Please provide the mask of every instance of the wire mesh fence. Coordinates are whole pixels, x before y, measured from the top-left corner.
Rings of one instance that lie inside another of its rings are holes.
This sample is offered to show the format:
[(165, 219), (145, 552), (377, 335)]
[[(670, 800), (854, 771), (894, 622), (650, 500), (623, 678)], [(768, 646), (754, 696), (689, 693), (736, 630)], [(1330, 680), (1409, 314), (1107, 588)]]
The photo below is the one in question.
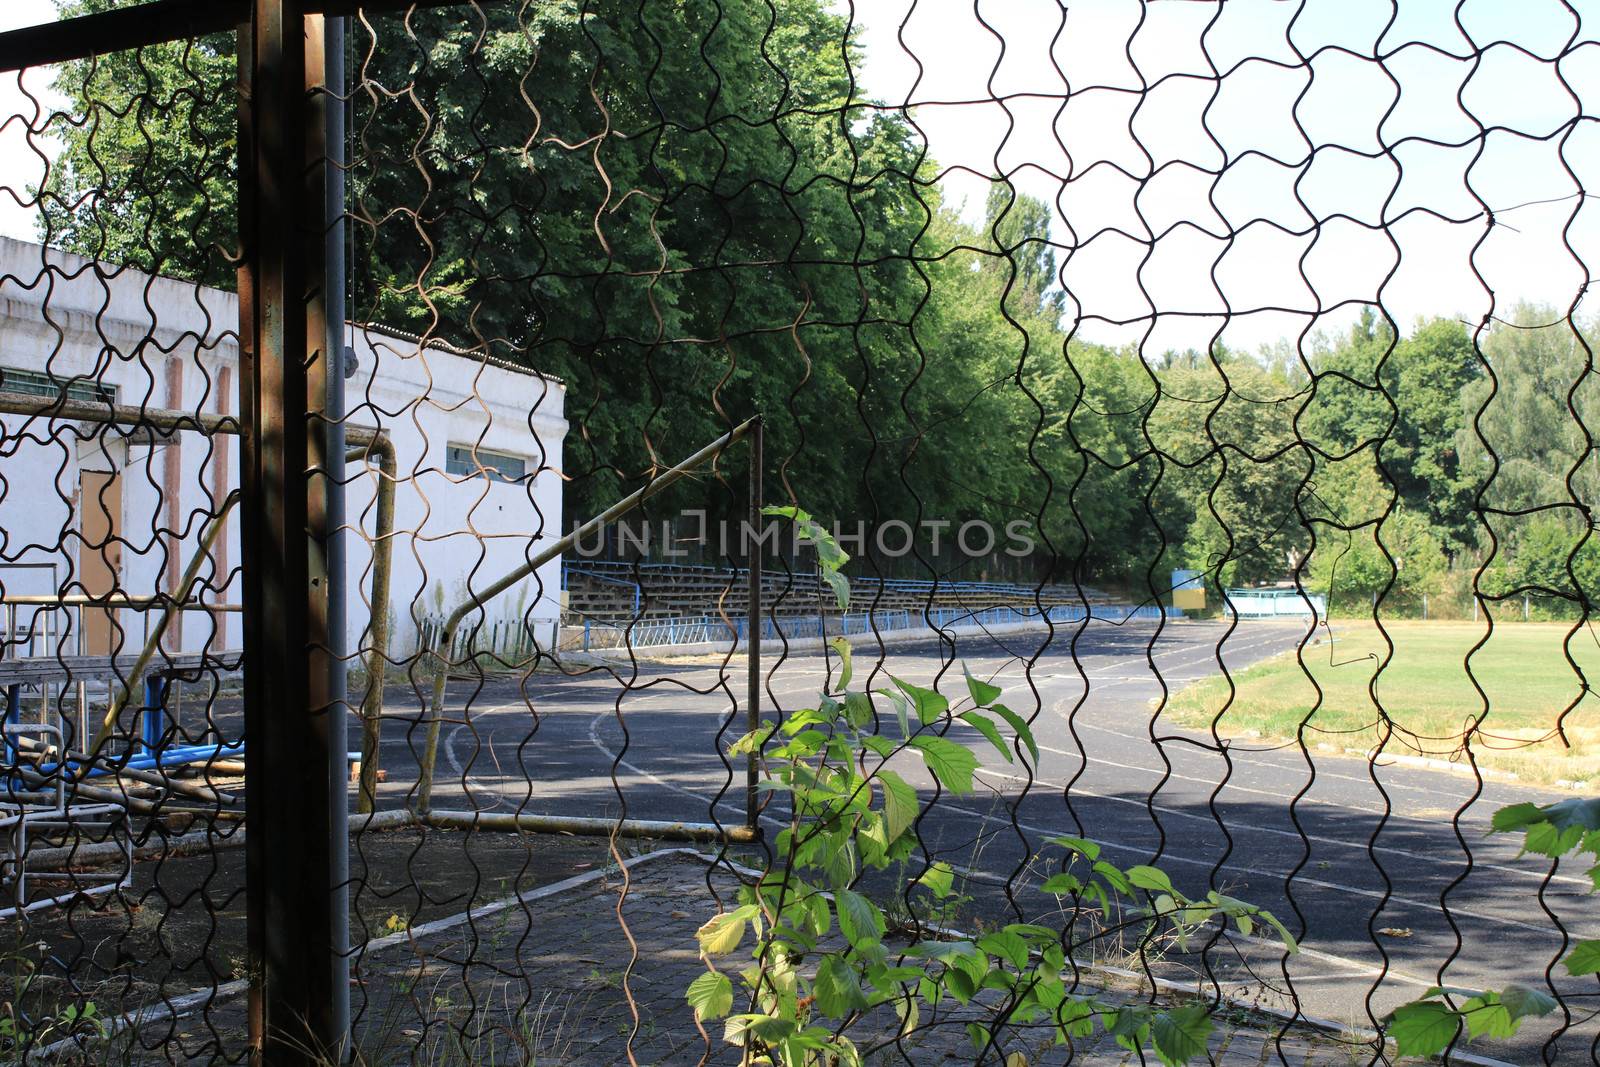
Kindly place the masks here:
[(80, 21), (0, 33), (0, 685), (7, 692), (0, 803), (0, 1057), (15, 1062), (701, 1063), (1392, 1062), (1596, 1062), (1594, 884), (1596, 750), (1591, 313), (1600, 22), (1577, 5), (1409, 4), (766, 2), (181, 3), (81, 0), (44, 13)]

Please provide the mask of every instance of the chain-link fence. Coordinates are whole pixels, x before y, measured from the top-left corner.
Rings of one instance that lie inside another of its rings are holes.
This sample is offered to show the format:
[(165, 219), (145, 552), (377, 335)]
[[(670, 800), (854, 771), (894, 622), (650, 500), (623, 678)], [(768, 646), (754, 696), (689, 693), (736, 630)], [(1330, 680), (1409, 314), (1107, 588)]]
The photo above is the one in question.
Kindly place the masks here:
[(1462, 1063), (1596, 1061), (1594, 880), (1596, 748), (1591, 313), (1600, 22), (1573, 4), (1302, 3), (478, 0), (468, 3), (60, 0), (0, 36), (0, 673), (6, 696), (0, 830), (0, 1058), (19, 1063), (1393, 1063), (1415, 1053)]

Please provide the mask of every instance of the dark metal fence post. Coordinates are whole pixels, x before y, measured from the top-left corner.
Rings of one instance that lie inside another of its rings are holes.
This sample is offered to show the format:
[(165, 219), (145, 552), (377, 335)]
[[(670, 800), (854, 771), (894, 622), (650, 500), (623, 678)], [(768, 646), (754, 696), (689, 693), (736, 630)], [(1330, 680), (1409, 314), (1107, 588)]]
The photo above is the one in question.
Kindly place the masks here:
[[(765, 540), (756, 535), (763, 520), (763, 424), (759, 416), (755, 419), (749, 439), (750, 460), (749, 489), (749, 520), (752, 527), (748, 560), (748, 621), (746, 642), (747, 664), (747, 709), (748, 729), (753, 731), (759, 727), (761, 679), (760, 661), (761, 631), (762, 547)], [(754, 831), (758, 823), (758, 755), (753, 749), (747, 756), (746, 781), (746, 827)]]
[[(345, 1059), (349, 1054), (349, 990), (350, 946), (348, 912), (349, 890), (348, 640), (346, 551), (344, 543), (346, 455), (345, 425), (346, 307), (345, 143), (346, 135), (345, 18), (324, 18), (322, 91), (316, 95), (323, 132), (325, 335), (323, 364), (326, 368), (325, 462), (322, 475), (327, 495), (328, 644), (332, 702), (328, 705), (330, 741), (329, 764), (330, 847), (333, 881), (331, 983), (334, 1031)], [(374, 611), (382, 611), (386, 601), (374, 603)]]
[(340, 1054), (332, 979), (334, 894), (328, 773), (332, 744), (327, 565), (329, 477), (307, 475), (328, 470), (325, 441), (327, 341), (323, 281), (324, 238), (323, 129), (320, 111), (308, 105), (308, 88), (322, 79), (322, 19), (306, 19), (301, 0), (256, 0), (246, 42), (241, 39), (241, 338), (241, 413), (244, 423), (241, 457), (245, 662), (245, 733), (249, 757), (246, 854), (251, 1061), (261, 1066), (326, 1063)]

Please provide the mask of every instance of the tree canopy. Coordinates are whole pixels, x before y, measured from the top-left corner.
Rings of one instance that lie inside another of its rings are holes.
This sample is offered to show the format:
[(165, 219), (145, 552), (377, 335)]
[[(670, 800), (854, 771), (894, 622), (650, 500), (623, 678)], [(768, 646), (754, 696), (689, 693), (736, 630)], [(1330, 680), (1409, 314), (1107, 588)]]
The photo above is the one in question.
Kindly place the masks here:
[[(555, 1), (352, 21), (350, 156), (353, 316), (556, 374), (568, 384), (567, 512), (581, 518), (753, 412), (766, 415), (769, 489), (822, 517), (1027, 523), (1036, 530), (1051, 575), (1161, 593), (1172, 567), (1202, 568), (1225, 584), (1301, 578), (1345, 597), (1419, 598), (1453, 569), (1487, 565), (1504, 592), (1528, 587), (1553, 598), (1591, 589), (1586, 509), (1598, 486), (1585, 422), (1595, 391), (1583, 331), (1534, 308), (1483, 332), (1446, 318), (1414, 325), (1404, 337), (1374, 308), (1340, 336), (1315, 335), (1270, 357), (1226, 350), (1154, 352), (1087, 342), (1075, 334), (1057, 268), (1069, 251), (1054, 234), (1055, 209), (996, 176), (976, 222), (946, 197), (915, 123), (859, 88), (860, 48), (844, 19), (820, 0), (694, 4)], [(46, 184), (41, 239), (94, 257), (221, 286), (232, 285), (236, 239), (234, 39), (223, 35), (65, 65), (57, 82), (82, 121), (60, 127), (64, 149)], [(741, 489), (732, 475), (711, 506), (738, 516)], [(111, 7), (113, 0), (73, 0), (64, 14)]]

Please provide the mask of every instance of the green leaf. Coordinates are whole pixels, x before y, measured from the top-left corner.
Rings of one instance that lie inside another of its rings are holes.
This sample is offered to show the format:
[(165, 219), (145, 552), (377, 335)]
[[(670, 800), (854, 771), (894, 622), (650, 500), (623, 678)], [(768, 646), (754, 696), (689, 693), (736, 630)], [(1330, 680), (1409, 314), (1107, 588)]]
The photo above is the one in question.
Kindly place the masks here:
[(875, 724), (876, 718), (869, 695), (859, 692), (847, 693), (844, 704), (846, 720), (852, 728), (859, 730), (871, 728)]
[(1558, 1003), (1545, 992), (1517, 983), (1510, 983), (1499, 994), (1513, 1021), (1530, 1016), (1544, 1016), (1558, 1009)]
[(839, 956), (829, 955), (824, 957), (818, 965), (813, 991), (817, 1008), (826, 1016), (837, 1019), (846, 1018), (851, 1012), (868, 1007), (868, 999), (861, 987), (854, 969)]
[(840, 547), (831, 533), (801, 508), (790, 506), (763, 507), (763, 513), (772, 516), (789, 518), (796, 524), (799, 537), (816, 549), (822, 578), (826, 581), (835, 593), (835, 598), (841, 611), (848, 610), (850, 593), (848, 580), (839, 572), (850, 558)]
[(1003, 704), (995, 703), (988, 709), (1000, 716), (1013, 730), (1017, 737), (1029, 751), (1036, 766), (1041, 756), (1030, 726), (1026, 720)]
[(939, 900), (951, 895), (953, 884), (953, 872), (949, 864), (942, 861), (936, 861), (917, 879), (916, 883), (928, 888)]
[(1527, 829), (1524, 842), (1524, 851), (1556, 858), (1575, 848), (1584, 831), (1578, 827), (1559, 828), (1554, 822), (1545, 821), (1530, 825)]
[(878, 693), (891, 701), (895, 708), (897, 721), (900, 727), (902, 737), (909, 737), (911, 732), (909, 720), (907, 700), (901, 694), (885, 689), (879, 689)]
[(1050, 876), (1040, 887), (1043, 892), (1054, 895), (1060, 896), (1077, 894), (1082, 887), (1081, 881), (1073, 875), (1063, 872)]
[(1132, 894), (1133, 885), (1125, 872), (1104, 860), (1098, 860), (1093, 863), (1093, 871), (1103, 879), (1117, 892), (1126, 896)]
[(889, 846), (885, 821), (883, 815), (876, 811), (869, 811), (860, 817), (857, 826), (856, 840), (860, 850), (863, 863), (874, 868), (881, 868), (887, 865), (887, 854)]
[(891, 757), (901, 746), (883, 735), (867, 735), (860, 738), (860, 743), (869, 750), (886, 759)]
[(1136, 1040), (1149, 1024), (1154, 1011), (1147, 1005), (1129, 1004), (1105, 1015), (1107, 1032), (1117, 1039), (1118, 1043), (1131, 1051), (1135, 1050)]
[(1441, 1053), (1456, 1036), (1460, 1023), (1457, 1015), (1449, 1006), (1441, 1002), (1428, 1000), (1409, 1003), (1396, 1009), (1387, 1028), (1388, 1036), (1395, 1040), (1399, 1055), (1429, 1057)]
[(1002, 694), (1002, 690), (991, 683), (975, 678), (963, 662), (963, 670), (969, 691), (974, 703), (980, 707), (987, 706)]
[(731, 1010), (733, 999), (732, 983), (727, 976), (715, 971), (707, 971), (695, 979), (688, 988), (686, 998), (698, 1021), (723, 1017)]
[(1505, 1038), (1513, 1035), (1518, 1028), (1498, 994), (1490, 991), (1465, 1001), (1459, 1010), (1460, 1016), (1466, 1025), (1469, 1039), (1485, 1035), (1498, 1038)]
[(1027, 940), (1044, 944), (1058, 944), (1062, 934), (1056, 929), (1036, 924), (1026, 923), (1012, 923), (1006, 925), (1003, 929), (1017, 934)]
[(1483, 991), (1479, 989), (1453, 986), (1432, 986), (1425, 991), (1420, 999), (1426, 999), (1443, 994), (1449, 994), (1467, 998), (1479, 996)]
[(1577, 828), (1587, 831), (1600, 830), (1600, 798), (1578, 798), (1574, 797), (1550, 804), (1542, 809), (1545, 819), (1561, 830)]
[(907, 995), (895, 998), (894, 1003), (895, 1010), (901, 1021), (900, 1028), (898, 1032), (902, 1037), (916, 1030), (920, 1017), (919, 1002), (916, 997)]
[(848, 942), (856, 948), (875, 943), (881, 939), (885, 928), (885, 920), (879, 908), (865, 897), (849, 889), (840, 889), (834, 894), (840, 929)]
[(739, 755), (754, 751), (759, 751), (762, 746), (777, 728), (778, 724), (770, 720), (764, 720), (759, 728), (742, 736), (730, 745), (729, 755)]
[(1050, 843), (1054, 843), (1074, 852), (1081, 854), (1091, 861), (1098, 860), (1101, 850), (1099, 845), (1086, 839), (1068, 836), (1058, 836), (1049, 839)]
[(1539, 806), (1529, 801), (1500, 808), (1493, 815), (1491, 825), (1493, 832), (1510, 832), (1530, 824), (1544, 820), (1543, 812)]
[(979, 730), (1004, 758), (1008, 762), (1014, 762), (1013, 754), (1010, 747), (1005, 741), (992, 721), (985, 716), (977, 712), (970, 711), (959, 715), (960, 719)]
[(959, 744), (942, 737), (931, 735), (923, 735), (911, 739), (911, 744), (921, 751), (924, 760), (929, 770), (946, 789), (958, 794), (972, 792), (972, 773), (978, 768), (978, 760), (970, 750)]
[(829, 639), (828, 644), (838, 656), (841, 662), (839, 678), (837, 682), (837, 691), (847, 690), (853, 674), (852, 653), (852, 647), (846, 638), (840, 636)]
[(1541, 807), (1527, 802), (1503, 807), (1495, 812), (1491, 824), (1493, 832), (1525, 831), (1524, 851), (1554, 857), (1558, 857), (1576, 848), (1587, 835), (1600, 829), (1600, 798), (1572, 798)]
[(884, 769), (876, 773), (884, 795), (883, 813), (886, 825), (887, 839), (891, 843), (899, 838), (915, 821), (920, 812), (920, 807), (915, 789), (907, 783), (895, 771)]
[(1026, 941), (1017, 933), (1005, 930), (986, 935), (978, 940), (978, 947), (984, 951), (1009, 962), (1019, 970), (1027, 966), (1029, 951)]
[(919, 721), (924, 725), (931, 724), (941, 718), (949, 708), (948, 700), (942, 695), (932, 690), (922, 688), (890, 675), (892, 681), (911, 701), (917, 713)]
[(714, 916), (697, 931), (697, 936), (703, 955), (722, 955), (732, 952), (742, 939), (747, 922), (758, 914), (759, 908), (753, 904), (748, 904)]
[(771, 1045), (783, 1041), (794, 1033), (797, 1028), (796, 1021), (776, 1016), (752, 1013), (729, 1016), (724, 1028), (724, 1041), (729, 1044), (744, 1045), (747, 1034), (755, 1037), (765, 1044)]
[(833, 593), (838, 607), (841, 612), (848, 611), (850, 596), (850, 590), (848, 578), (834, 570), (823, 568), (822, 575), (824, 580), (829, 586)]
[(977, 992), (977, 984), (965, 970), (952, 967), (944, 972), (943, 983), (962, 1005), (968, 1003)]
[(1176, 894), (1168, 875), (1159, 869), (1148, 865), (1137, 865), (1127, 869), (1125, 873), (1130, 884), (1135, 887), (1154, 892)]
[(857, 873), (856, 864), (856, 849), (848, 830), (841, 830), (824, 840), (819, 838), (823, 845), (821, 865), (831, 886), (838, 887), (846, 886), (854, 881)]
[(1151, 1039), (1159, 1058), (1170, 1067), (1188, 1062), (1205, 1054), (1207, 1039), (1214, 1025), (1205, 1004), (1190, 1004), (1165, 1012), (1158, 1013), (1151, 1022)]
[(1600, 940), (1585, 940), (1577, 943), (1564, 962), (1569, 973), (1575, 976), (1600, 973)]
[(1299, 950), (1297, 941), (1284, 924), (1274, 916), (1271, 912), (1264, 909), (1257, 909), (1254, 914), (1261, 920), (1271, 925), (1285, 945), (1286, 950), (1290, 955), (1297, 954)]
[(1095, 1009), (1092, 1001), (1087, 998), (1079, 996), (1067, 997), (1057, 1012), (1057, 1022), (1058, 1032), (1066, 1038), (1080, 1039), (1088, 1037), (1093, 1031)]

